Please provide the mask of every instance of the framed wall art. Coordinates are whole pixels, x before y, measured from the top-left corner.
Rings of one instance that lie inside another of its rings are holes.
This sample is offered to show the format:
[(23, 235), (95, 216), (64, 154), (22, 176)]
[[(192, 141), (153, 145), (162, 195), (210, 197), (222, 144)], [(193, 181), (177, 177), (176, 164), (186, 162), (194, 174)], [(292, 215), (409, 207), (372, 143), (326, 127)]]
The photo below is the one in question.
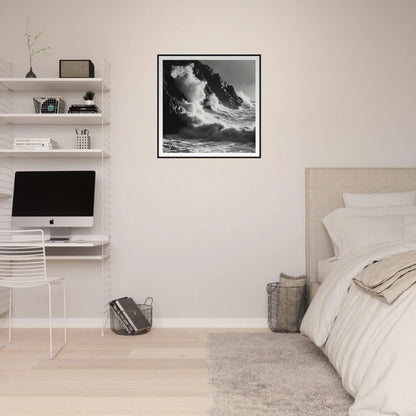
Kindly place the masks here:
[(261, 158), (260, 121), (260, 87), (261, 55), (158, 55), (158, 158)]

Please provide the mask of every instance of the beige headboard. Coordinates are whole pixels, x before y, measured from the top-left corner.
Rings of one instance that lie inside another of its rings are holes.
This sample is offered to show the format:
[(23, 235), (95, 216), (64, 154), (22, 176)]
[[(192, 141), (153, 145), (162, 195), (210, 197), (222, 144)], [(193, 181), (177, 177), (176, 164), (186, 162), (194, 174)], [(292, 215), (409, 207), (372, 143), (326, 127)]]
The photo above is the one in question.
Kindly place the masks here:
[(324, 216), (336, 208), (343, 207), (342, 193), (347, 192), (367, 193), (376, 192), (396, 192), (416, 190), (416, 168), (306, 168), (305, 174), (306, 206), (306, 271), (309, 283), (317, 281), (317, 264), (319, 260), (333, 256), (333, 249), (328, 235), (321, 221)]

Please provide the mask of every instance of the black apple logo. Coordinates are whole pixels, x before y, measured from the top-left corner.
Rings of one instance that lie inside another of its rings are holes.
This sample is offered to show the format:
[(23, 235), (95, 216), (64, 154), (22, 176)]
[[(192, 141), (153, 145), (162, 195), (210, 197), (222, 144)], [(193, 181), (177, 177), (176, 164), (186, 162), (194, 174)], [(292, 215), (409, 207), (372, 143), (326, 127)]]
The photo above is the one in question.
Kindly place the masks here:
[(49, 220), (49, 224), (53, 225), (54, 223), (54, 219), (50, 219), (52, 220)]

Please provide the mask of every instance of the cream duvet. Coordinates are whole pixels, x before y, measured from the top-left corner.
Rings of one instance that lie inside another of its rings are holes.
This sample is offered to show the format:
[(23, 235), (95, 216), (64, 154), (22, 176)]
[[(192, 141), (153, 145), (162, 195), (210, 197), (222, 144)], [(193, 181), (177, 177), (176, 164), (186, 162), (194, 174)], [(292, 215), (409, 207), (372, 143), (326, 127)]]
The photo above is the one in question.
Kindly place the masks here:
[(397, 254), (416, 250), (416, 240), (399, 243), (391, 243), (369, 248), (339, 260), (337, 265), (321, 286), (306, 313), (300, 331), (311, 338), (318, 346), (323, 348), (329, 359), (341, 376), (344, 387), (356, 399), (349, 411), (349, 416), (416, 416), (416, 285), (412, 286), (390, 305), (374, 298), (352, 284), (352, 280), (359, 272), (372, 263)]

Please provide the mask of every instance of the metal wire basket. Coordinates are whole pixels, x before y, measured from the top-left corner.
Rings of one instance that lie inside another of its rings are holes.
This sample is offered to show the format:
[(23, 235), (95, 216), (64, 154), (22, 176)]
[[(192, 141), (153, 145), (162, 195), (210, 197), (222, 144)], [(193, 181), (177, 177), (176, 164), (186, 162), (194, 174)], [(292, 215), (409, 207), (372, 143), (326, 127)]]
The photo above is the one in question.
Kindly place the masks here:
[(274, 332), (299, 332), (301, 322), (304, 316), (306, 301), (306, 286), (283, 286), (278, 282), (274, 282), (267, 284), (268, 302), (268, 327)]
[(33, 100), (36, 113), (49, 114), (65, 113), (65, 102), (62, 96), (50, 96), (46, 97), (33, 97)]
[(115, 333), (119, 335), (139, 335), (144, 334), (150, 331), (152, 324), (153, 297), (146, 297), (144, 304), (136, 304), (145, 317), (150, 324), (150, 327), (148, 327), (135, 333), (131, 334), (126, 330), (124, 325), (118, 315), (117, 315), (110, 306), (110, 324), (111, 330)]

